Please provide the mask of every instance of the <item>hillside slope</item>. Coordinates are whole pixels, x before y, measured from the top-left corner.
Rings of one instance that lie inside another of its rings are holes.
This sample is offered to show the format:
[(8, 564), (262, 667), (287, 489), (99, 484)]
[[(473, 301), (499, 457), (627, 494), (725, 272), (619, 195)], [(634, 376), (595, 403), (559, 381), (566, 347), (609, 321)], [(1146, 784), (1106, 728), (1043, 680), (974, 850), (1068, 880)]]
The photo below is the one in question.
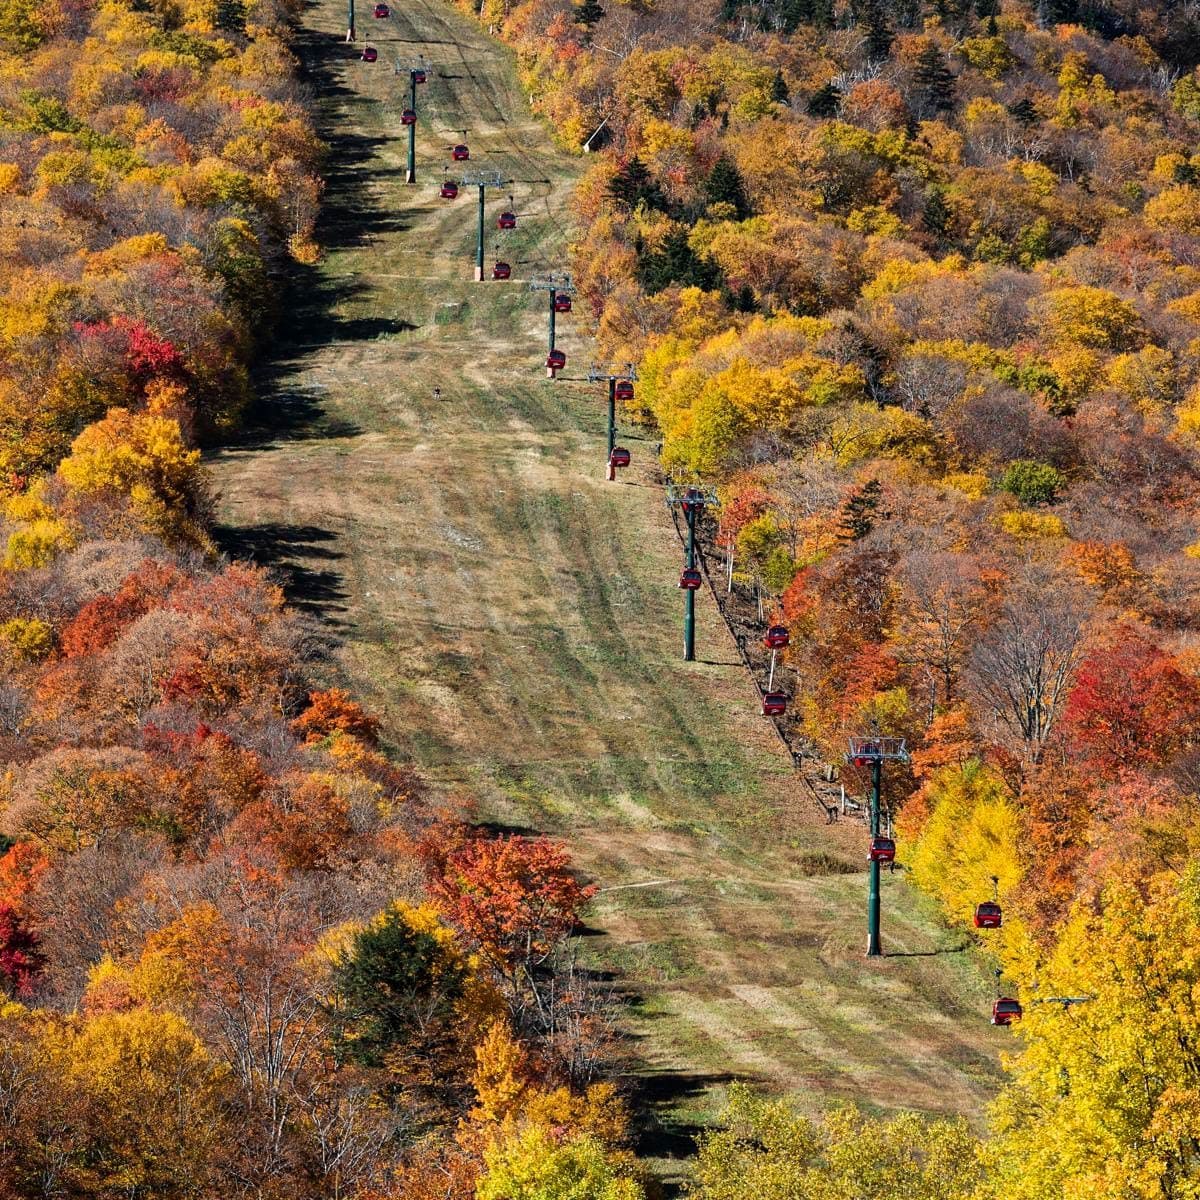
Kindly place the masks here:
[[(996, 1085), (1002, 1035), (985, 1023), (991, 980), (956, 935), (945, 934), (898, 875), (885, 879), (885, 961), (868, 965), (861, 956), (865, 894), (861, 827), (829, 827), (793, 776), (706, 594), (701, 597), (700, 663), (679, 663), (678, 543), (653, 472), (653, 442), (626, 435), (636, 463), (619, 486), (603, 482), (601, 387), (585, 382), (589, 350), (580, 316), (559, 325), (571, 368), (553, 385), (541, 376), (545, 315), (524, 284), (530, 272), (563, 269), (575, 161), (555, 152), (520, 94), (508, 54), (446, 6), (418, 0), (361, 27), (381, 53), (370, 66), (340, 41), (345, 6), (328, 0), (311, 6), (301, 50), (318, 96), (320, 130), (332, 147), (321, 241), (328, 255), (296, 289), (296, 303), (263, 380), (263, 432), (214, 458), (226, 547), (280, 568), (293, 599), (319, 616), (334, 637), (336, 669), (385, 715), (388, 741), (448, 795), (475, 799), (481, 820), (561, 834), (600, 888), (589, 952), (638, 997), (629, 1022), (646, 1092), (678, 1130), (711, 1111), (711, 1087), (741, 1076), (802, 1094), (976, 1116)], [(475, 162), (511, 173), (521, 226), (506, 245), (518, 278), (508, 284), (473, 284), (474, 197), (441, 203), (435, 188), (463, 125)], [(419, 125), (419, 186), (404, 188), (403, 82), (390, 68), (423, 53), (434, 67)], [(652, 1149), (684, 1149), (665, 1137)]]

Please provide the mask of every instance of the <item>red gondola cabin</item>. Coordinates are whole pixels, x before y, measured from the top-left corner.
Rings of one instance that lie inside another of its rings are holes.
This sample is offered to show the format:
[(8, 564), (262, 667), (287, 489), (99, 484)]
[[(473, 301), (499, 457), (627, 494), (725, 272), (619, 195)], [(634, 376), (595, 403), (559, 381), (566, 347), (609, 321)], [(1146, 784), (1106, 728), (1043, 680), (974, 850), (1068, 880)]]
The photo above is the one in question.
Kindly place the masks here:
[(402, 126), (412, 126), (416, 124), (417, 120), (417, 116), (414, 110), (410, 109), (406, 109), (402, 111), (401, 120)]
[(894, 861), (896, 852), (895, 843), (892, 838), (884, 836), (876, 836), (871, 839), (868, 857), (868, 861), (875, 862), (885, 862), (890, 863)]
[(557, 293), (554, 298), (553, 306), (556, 313), (568, 313), (572, 311), (572, 301), (570, 295), (563, 293)]
[(387, 4), (376, 4), (374, 7), (374, 17), (377, 19), (385, 19), (390, 17), (390, 10)]
[(690, 591), (697, 591), (702, 585), (702, 576), (700, 570), (693, 568), (686, 568), (681, 574), (679, 584), (679, 588)]
[(469, 160), (470, 155), (468, 146), (464, 144), (459, 144), (452, 147), (452, 160), (457, 162)]
[(423, 84), (427, 82), (427, 74), (425, 70), (421, 69), (415, 69), (411, 71), (411, 76), (414, 83)]
[(771, 650), (786, 648), (789, 644), (790, 636), (787, 626), (773, 625), (767, 631), (764, 637), (764, 645)]
[(498, 228), (502, 230), (512, 230), (516, 228), (517, 224), (517, 219), (516, 214), (510, 211), (504, 211), (500, 215), (497, 221)]
[(999, 928), (1002, 924), (1002, 909), (998, 903), (989, 901), (979, 904), (975, 910), (973, 921), (975, 927), (984, 929)]
[(681, 502), (680, 506), (685, 516), (694, 508), (701, 508), (703, 505), (703, 500), (702, 493), (696, 488), (688, 488)]
[(610, 463), (615, 468), (620, 468), (629, 467), (631, 460), (631, 455), (629, 449), (622, 447), (614, 447), (610, 455)]
[(378, 56), (378, 52), (376, 48), (371, 46), (365, 46), (361, 53), (361, 60), (368, 63), (373, 63), (377, 61)]
[(511, 265), (505, 262), (498, 262), (493, 265), (492, 274), (493, 280), (508, 280), (511, 276)]
[(777, 716), (782, 715), (786, 712), (787, 704), (787, 697), (785, 693), (779, 692), (768, 692), (763, 695), (761, 707), (763, 715), (770, 716)]
[(615, 383), (615, 399), (624, 402), (628, 402), (634, 399), (634, 390), (632, 382), (626, 380), (622, 380)]
[(991, 1024), (999, 1026), (1008, 1026), (1022, 1018), (1023, 1014), (1023, 1008), (1018, 1000), (1011, 998), (999, 998), (994, 1003), (992, 1013)]
[(441, 198), (451, 200), (457, 198), (459, 189), (457, 183), (450, 181), (445, 181), (441, 186), (439, 194)]
[(564, 368), (566, 364), (566, 356), (565, 352), (556, 349), (549, 352), (547, 356), (546, 363), (547, 368), (556, 370)]

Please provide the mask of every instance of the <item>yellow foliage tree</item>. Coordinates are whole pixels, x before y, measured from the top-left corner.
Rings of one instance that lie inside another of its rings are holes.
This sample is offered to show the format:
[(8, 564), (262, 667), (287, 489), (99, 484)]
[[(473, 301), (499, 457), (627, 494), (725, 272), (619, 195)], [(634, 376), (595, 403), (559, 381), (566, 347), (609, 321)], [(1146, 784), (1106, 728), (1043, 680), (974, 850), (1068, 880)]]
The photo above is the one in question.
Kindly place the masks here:
[(74, 441), (70, 455), (59, 464), (58, 475), (71, 491), (83, 495), (108, 492), (126, 497), (139, 523), (148, 531), (169, 540), (204, 545), (208, 542), (203, 523), (208, 511), (208, 490), (199, 452), (186, 447), (178, 422), (167, 417), (115, 408), (102, 420), (88, 427)]
[(196, 1035), (178, 1015), (140, 1008), (45, 1026), (43, 1050), (67, 1089), (72, 1089), (88, 1109), (88, 1192), (93, 1194), (176, 1195), (180, 1179), (198, 1189), (213, 1173), (217, 1148), (228, 1135), (226, 1126), (228, 1070), (212, 1060)]
[(937, 771), (926, 784), (925, 799), (930, 811), (917, 840), (908, 844), (901, 838), (903, 856), (919, 886), (938, 898), (951, 918), (967, 925), (977, 904), (992, 897), (992, 878), (996, 876), (1002, 899), (1020, 882), (1019, 839), (1019, 815), (1004, 779), (975, 759), (961, 768), (949, 766)]
[(46, 657), (54, 648), (54, 635), (51, 626), (38, 618), (12, 618), (0, 624), (0, 637), (11, 659), (17, 662), (34, 662)]
[(1200, 1121), (1200, 1023), (1195, 997), (1200, 993), (1200, 869), (1193, 863), (1182, 878), (1167, 872), (1145, 885), (1117, 881), (1105, 891), (1099, 911), (1081, 905), (1069, 918), (1049, 960), (1039, 969), (1039, 995), (1087, 998), (1067, 1011), (1055, 1003), (1027, 1004), (1023, 1028), (1025, 1049), (1013, 1066), (1015, 1079), (993, 1107), (995, 1136), (986, 1151), (992, 1195), (1017, 1200), (1161, 1200), (1162, 1196), (1187, 1200), (1200, 1194), (1195, 1139)]
[(1146, 202), (1143, 212), (1146, 222), (1154, 228), (1193, 235), (1200, 234), (1200, 190), (1190, 185), (1180, 185), (1167, 188)]
[(1050, 331), (1056, 338), (1090, 348), (1123, 351), (1137, 348), (1145, 339), (1145, 330), (1134, 306), (1107, 289), (1090, 286), (1055, 288), (1043, 297)]
[(493, 1144), (484, 1153), (485, 1169), (476, 1189), (477, 1200), (636, 1200), (643, 1200), (644, 1192), (639, 1184), (598, 1140), (588, 1135), (578, 1135), (559, 1140), (539, 1124), (530, 1126)]
[(1029, 540), (1041, 538), (1054, 539), (1065, 538), (1068, 534), (1067, 526), (1061, 518), (1055, 515), (1023, 510), (1012, 510), (1000, 514), (998, 520), (999, 527), (1006, 533), (1015, 538), (1022, 540)]

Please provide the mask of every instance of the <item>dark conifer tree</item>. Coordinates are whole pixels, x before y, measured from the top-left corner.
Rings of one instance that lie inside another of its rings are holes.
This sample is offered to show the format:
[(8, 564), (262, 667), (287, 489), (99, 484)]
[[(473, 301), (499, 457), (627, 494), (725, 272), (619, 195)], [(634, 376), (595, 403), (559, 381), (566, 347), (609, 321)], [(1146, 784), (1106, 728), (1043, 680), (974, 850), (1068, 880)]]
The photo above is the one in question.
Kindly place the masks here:
[(1032, 101), (1027, 97), (1023, 97), (1007, 107), (1008, 113), (1020, 124), (1027, 129), (1038, 122), (1038, 113)]
[(634, 156), (622, 165), (609, 186), (609, 192), (616, 200), (634, 208), (642, 201), (649, 207), (665, 211), (668, 205), (666, 198), (657, 184), (652, 179), (648, 169), (638, 157)]
[(843, 93), (832, 82), (828, 82), (816, 91), (809, 99), (806, 105), (808, 115), (819, 118), (834, 118), (838, 113)]
[(834, 22), (834, 9), (833, 0), (784, 0), (780, 10), (780, 22), (785, 32), (794, 32), (801, 24), (823, 29), (831, 28)]
[(447, 962), (434, 936), (412, 929), (399, 913), (390, 913), (383, 921), (358, 933), (349, 952), (340, 959), (333, 972), (334, 1000), (327, 1008), (337, 1058), (367, 1066), (382, 1066), (392, 1049), (431, 1052), (453, 1027), (456, 1001), (462, 995), (466, 971)]
[(852, 0), (851, 9), (856, 23), (862, 27), (865, 38), (868, 56), (873, 60), (879, 60), (888, 57), (895, 35), (888, 24), (882, 0)]
[(722, 156), (714, 165), (704, 185), (706, 199), (709, 204), (726, 203), (731, 205), (735, 208), (738, 218), (742, 219), (749, 215), (751, 210), (745, 191), (743, 180), (735, 164), (726, 156)]
[(887, 518), (890, 514), (881, 510), (883, 488), (879, 480), (873, 478), (852, 492), (844, 502), (839, 529), (839, 536), (846, 541), (861, 540), (873, 530), (878, 520)]
[(582, 2), (575, 6), (573, 18), (574, 22), (582, 26), (588, 31), (589, 38), (593, 28), (605, 15), (605, 10), (597, 0), (582, 0)]
[(923, 224), (928, 231), (940, 239), (946, 236), (952, 214), (946, 202), (943, 189), (935, 187), (927, 193), (923, 208), (922, 217)]
[(950, 70), (940, 49), (935, 42), (929, 41), (919, 54), (914, 71), (913, 79), (916, 90), (927, 107), (937, 111), (944, 111), (953, 108), (955, 96), (955, 77)]

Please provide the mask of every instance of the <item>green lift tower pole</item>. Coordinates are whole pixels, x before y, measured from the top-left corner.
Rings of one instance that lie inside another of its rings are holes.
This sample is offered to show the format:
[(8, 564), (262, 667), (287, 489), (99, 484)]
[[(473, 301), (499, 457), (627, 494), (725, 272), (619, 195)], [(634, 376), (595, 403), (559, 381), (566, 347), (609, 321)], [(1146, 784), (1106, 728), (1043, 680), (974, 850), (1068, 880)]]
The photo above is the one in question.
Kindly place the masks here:
[[(695, 589), (685, 589), (684, 636), (684, 661), (695, 661)], [(687, 554), (686, 565), (689, 570), (695, 568), (695, 530), (698, 505), (694, 502), (685, 506), (687, 521)]]
[(572, 282), (569, 274), (556, 275), (552, 273), (544, 276), (535, 276), (530, 280), (529, 287), (531, 291), (546, 291), (549, 297), (548, 312), (548, 351), (553, 352), (556, 347), (556, 300), (560, 292), (570, 294)]
[[(870, 830), (872, 841), (881, 835), (882, 783), (883, 764), (888, 760), (907, 761), (908, 757), (904, 739), (875, 734), (871, 736), (850, 738), (850, 750), (846, 757), (855, 767), (871, 769)], [(867, 957), (882, 956), (881, 935), (881, 861), (872, 854), (869, 861)]]
[(615, 447), (616, 431), (616, 388), (617, 378), (610, 375), (608, 381), (608, 415), (607, 438), (608, 455), (611, 463), (612, 453)]
[(348, 30), (346, 40), (348, 42), (354, 42), (356, 35), (355, 8), (355, 0), (348, 0)]
[(409, 82), (408, 110), (413, 114), (413, 122), (408, 125), (408, 135), (406, 184), (416, 184), (416, 131), (417, 93), (418, 84), (426, 82), (429, 70), (422, 55), (417, 63), (410, 63), (407, 67), (397, 64), (395, 68), (397, 75), (407, 71)]
[[(672, 484), (667, 489), (667, 505), (677, 505), (682, 508), (687, 522), (686, 570), (694, 570), (696, 566), (696, 525), (699, 514), (706, 508), (717, 503), (717, 497), (714, 489), (692, 485), (683, 487)], [(695, 589), (685, 588), (684, 629), (684, 661), (695, 661)]]
[(486, 192), (489, 187), (504, 186), (512, 181), (504, 178), (499, 171), (488, 169), (465, 171), (460, 183), (464, 187), (475, 186), (478, 190), (477, 240), (475, 272), (475, 281), (481, 283), (484, 279), (485, 225)]
[[(873, 857), (869, 863), (868, 911), (868, 936), (867, 957), (881, 956), (881, 862)], [(882, 757), (874, 757), (871, 764), (872, 776), (870, 811), (870, 826), (872, 839), (880, 835), (881, 823), (881, 789)]]
[[(414, 184), (416, 180), (416, 123), (408, 126), (408, 143), (406, 184)], [(415, 114), (417, 105), (416, 99), (417, 93), (417, 69), (409, 68), (409, 107)]]
[(617, 434), (616, 403), (616, 395), (618, 384), (624, 381), (633, 382), (637, 377), (632, 364), (626, 364), (624, 370), (616, 371), (593, 364), (589, 371), (588, 379), (592, 382), (603, 381), (607, 383), (607, 480), (614, 481), (616, 477), (616, 469), (613, 463), (613, 452), (616, 446)]
[(486, 185), (481, 182), (478, 186), (478, 221), (475, 278), (477, 282), (482, 281), (484, 277), (485, 231), (485, 207)]

